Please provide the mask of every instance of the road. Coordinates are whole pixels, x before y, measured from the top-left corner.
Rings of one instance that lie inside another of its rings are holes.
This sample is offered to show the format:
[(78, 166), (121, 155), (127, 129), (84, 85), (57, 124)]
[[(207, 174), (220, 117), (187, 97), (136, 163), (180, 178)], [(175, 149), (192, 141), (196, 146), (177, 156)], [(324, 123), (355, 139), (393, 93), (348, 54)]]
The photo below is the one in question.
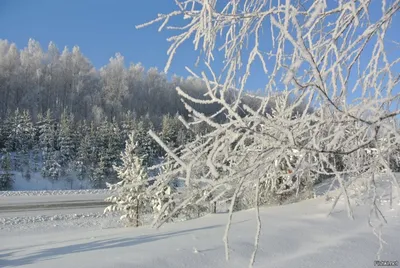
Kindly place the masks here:
[(37, 214), (47, 214), (49, 215), (62, 212), (63, 213), (90, 212), (98, 212), (103, 210), (109, 203), (104, 201), (110, 194), (78, 194), (56, 195), (48, 195), (40, 196), (42, 195), (22, 196), (0, 196), (0, 217), (27, 216)]

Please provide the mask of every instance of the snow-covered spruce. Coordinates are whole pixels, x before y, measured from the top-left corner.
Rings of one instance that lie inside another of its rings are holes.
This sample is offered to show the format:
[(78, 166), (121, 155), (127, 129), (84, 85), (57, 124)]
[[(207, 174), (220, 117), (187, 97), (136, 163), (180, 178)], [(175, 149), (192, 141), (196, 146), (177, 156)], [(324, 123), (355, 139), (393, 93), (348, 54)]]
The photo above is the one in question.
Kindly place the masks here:
[(146, 189), (149, 183), (147, 173), (142, 164), (142, 160), (135, 154), (136, 142), (132, 133), (126, 143), (125, 151), (121, 153), (122, 166), (118, 167), (114, 167), (117, 172), (120, 181), (114, 184), (108, 184), (110, 190), (115, 191), (114, 195), (105, 200), (115, 203), (106, 208), (104, 212), (113, 211), (121, 211), (123, 214), (120, 219), (126, 219), (129, 225), (137, 226), (142, 225), (141, 219), (141, 215), (149, 212), (151, 196), (147, 195)]

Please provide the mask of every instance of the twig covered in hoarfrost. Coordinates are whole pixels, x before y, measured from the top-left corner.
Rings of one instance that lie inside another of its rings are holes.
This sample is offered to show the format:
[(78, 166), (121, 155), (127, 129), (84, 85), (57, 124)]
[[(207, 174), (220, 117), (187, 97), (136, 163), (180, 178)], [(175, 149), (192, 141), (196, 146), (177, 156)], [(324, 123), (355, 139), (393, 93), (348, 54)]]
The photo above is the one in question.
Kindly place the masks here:
[[(205, 82), (207, 93), (199, 97), (189, 95), (181, 88), (176, 88), (193, 120), (189, 122), (183, 121), (187, 128), (200, 123), (207, 124), (212, 131), (187, 144), (178, 154), (169, 149), (153, 132), (152, 135), (172, 159), (167, 163), (174, 168), (157, 178), (164, 182), (148, 188), (150, 195), (175, 177), (186, 177), (187, 188), (174, 196), (175, 214), (189, 206), (208, 200), (212, 202), (230, 200), (230, 209), (224, 237), (227, 260), (229, 256), (228, 236), (233, 211), (237, 206), (237, 200), (247, 200), (247, 196), (257, 197), (248, 204), (256, 208), (257, 218), (257, 228), (254, 251), (250, 263), (251, 267), (255, 260), (261, 228), (259, 206), (276, 199), (281, 204), (293, 196), (297, 198), (306, 194), (310, 186), (326, 178), (333, 178), (339, 183), (341, 191), (333, 204), (332, 211), (340, 197), (344, 197), (349, 217), (353, 218), (349, 186), (371, 174), (388, 173), (392, 178), (394, 190), (400, 193), (400, 188), (392, 169), (392, 159), (399, 159), (400, 145), (400, 136), (394, 122), (400, 113), (398, 102), (400, 97), (398, 68), (400, 60), (395, 52), (388, 56), (386, 45), (400, 40), (387, 40), (393, 19), (400, 9), (400, 0), (386, 1), (357, 0), (353, 1), (261, 0), (230, 1), (216, 0), (175, 0), (176, 10), (168, 14), (159, 14), (156, 19), (139, 27), (161, 22), (160, 29), (173, 30), (174, 34), (167, 40), (171, 41), (165, 72), (169, 69), (175, 54), (184, 42), (192, 39), (194, 48), (204, 60), (199, 72), (186, 67), (190, 74)], [(245, 92), (248, 82), (257, 67), (264, 71), (256, 79), (265, 82), (265, 94), (256, 97)], [(201, 105), (219, 106), (217, 114), (207, 116), (195, 109)], [(374, 203), (374, 210), (384, 218), (374, 200), (369, 200)], [(166, 219), (160, 216), (157, 224), (162, 224)], [(225, 121), (217, 120), (218, 115), (224, 115)], [(246, 104), (245, 99), (252, 99), (251, 105)], [(181, 19), (177, 26), (170, 23)]]
[(249, 267), (252, 267), (255, 261), (255, 260), (259, 245), (259, 240), (261, 232), (261, 222), (259, 210), (259, 206), (260, 190), (260, 180), (258, 180), (257, 183), (256, 187), (255, 202), (256, 206), (255, 207), (257, 223), (257, 227), (255, 239), (254, 249), (250, 260)]

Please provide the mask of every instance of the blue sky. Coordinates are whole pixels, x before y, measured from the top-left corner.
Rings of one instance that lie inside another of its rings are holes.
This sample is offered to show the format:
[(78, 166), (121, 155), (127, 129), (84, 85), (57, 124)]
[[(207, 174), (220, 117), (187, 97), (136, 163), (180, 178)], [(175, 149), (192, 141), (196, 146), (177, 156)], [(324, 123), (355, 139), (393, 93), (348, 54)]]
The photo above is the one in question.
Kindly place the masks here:
[[(145, 29), (137, 30), (134, 25), (141, 24), (155, 18), (158, 13), (163, 13), (173, 10), (175, 2), (166, 0), (146, 0), (142, 1), (132, 0), (121, 0), (115, 1), (105, 0), (0, 0), (0, 39), (6, 39), (17, 44), (19, 48), (26, 47), (29, 38), (37, 39), (45, 50), (49, 42), (54, 41), (61, 51), (64, 46), (72, 47), (77, 44), (85, 56), (98, 68), (104, 66), (115, 53), (119, 52), (124, 56), (127, 63), (132, 62), (136, 63), (140, 62), (147, 68), (155, 66), (162, 70), (167, 59), (166, 53), (169, 44), (166, 40), (168, 32), (158, 33), (156, 25)], [(181, 64), (175, 63), (171, 71), (187, 76)], [(177, 61), (183, 60), (188, 55), (183, 51), (183, 55), (178, 55)]]
[[(45, 50), (49, 42), (54, 41), (61, 51), (65, 45), (72, 48), (76, 44), (97, 69), (108, 63), (110, 57), (114, 56), (116, 52), (120, 52), (125, 58), (126, 64), (141, 62), (146, 68), (155, 67), (162, 71), (167, 60), (167, 51), (169, 44), (165, 39), (172, 33), (169, 31), (157, 32), (159, 24), (138, 30), (134, 27), (155, 18), (158, 13), (167, 13), (175, 8), (174, 0), (33, 0), (0, 0), (0, 39), (6, 39), (17, 44), (19, 48), (26, 47), (29, 38), (37, 39)], [(178, 52), (169, 73), (187, 77), (188, 73), (184, 68), (186, 64), (191, 66), (196, 59), (191, 42), (187, 42)], [(266, 79), (261, 70), (261, 66), (257, 64), (253, 71), (253, 76), (247, 85), (248, 89), (256, 89), (265, 85)], [(399, 40), (396, 25), (400, 25), (399, 15), (392, 24), (391, 39)], [(379, 6), (376, 11), (380, 12)]]
[[(156, 18), (158, 13), (167, 13), (176, 9), (174, 1), (169, 0), (72, 0), (0, 0), (0, 39), (6, 39), (17, 44), (20, 49), (27, 45), (29, 37), (39, 41), (43, 49), (47, 49), (48, 42), (53, 41), (61, 51), (66, 45), (71, 49), (74, 45), (78, 45), (83, 53), (97, 69), (108, 63), (110, 57), (114, 56), (116, 52), (120, 52), (125, 58), (126, 64), (141, 62), (146, 69), (153, 67), (163, 70), (167, 61), (167, 50), (170, 44), (166, 39), (171, 35), (171, 31), (158, 32), (159, 23), (139, 30), (134, 27)], [(178, 50), (168, 75), (176, 74), (185, 77), (190, 74), (185, 70), (185, 65), (192, 66), (198, 56), (193, 51), (193, 45), (189, 40)], [(247, 84), (249, 89), (255, 90), (265, 85), (265, 80), (253, 79)], [(255, 76), (263, 74), (261, 67), (254, 71)]]

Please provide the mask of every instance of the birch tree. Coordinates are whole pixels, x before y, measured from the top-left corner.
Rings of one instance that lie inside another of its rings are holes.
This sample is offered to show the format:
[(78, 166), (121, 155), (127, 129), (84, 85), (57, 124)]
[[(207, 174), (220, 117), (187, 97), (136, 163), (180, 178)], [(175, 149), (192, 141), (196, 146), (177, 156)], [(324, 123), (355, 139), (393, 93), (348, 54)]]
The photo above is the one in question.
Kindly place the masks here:
[[(178, 87), (176, 89), (193, 120), (186, 124), (189, 128), (204, 122), (213, 129), (210, 133), (200, 136), (185, 147), (179, 157), (154, 132), (149, 133), (163, 148), (172, 160), (165, 164), (173, 166), (168, 177), (180, 176), (186, 178), (186, 190), (174, 200), (177, 213), (190, 203), (200, 202), (212, 194), (213, 198), (210, 202), (230, 200), (230, 211), (224, 238), (227, 259), (229, 259), (229, 229), (236, 200), (247, 190), (253, 193), (257, 222), (254, 252), (251, 257), (250, 266), (255, 262), (261, 226), (259, 213), (260, 197), (269, 194), (285, 195), (289, 194), (299, 195), (309, 184), (313, 184), (322, 175), (332, 176), (339, 184), (347, 206), (348, 217), (353, 218), (353, 214), (348, 189), (349, 185), (367, 177), (373, 183), (376, 174), (387, 173), (392, 177), (393, 186), (399, 194), (399, 185), (390, 168), (388, 157), (394, 152), (389, 148), (399, 148), (400, 138), (394, 119), (399, 113), (399, 48), (396, 34), (390, 36), (391, 24), (400, 8), (400, 0), (380, 1), (360, 0), (352, 1), (254, 0), (232, 1), (212, 0), (175, 0), (176, 10), (168, 14), (159, 14), (157, 18), (138, 27), (143, 27), (160, 22), (159, 30), (173, 30), (165, 72), (170, 68), (175, 55), (184, 42), (191, 40), (199, 56), (196, 71), (188, 65), (187, 70), (194, 76), (203, 80), (207, 88), (206, 98), (194, 97)], [(257, 68), (263, 70), (263, 74), (255, 79), (265, 81), (263, 97), (259, 97), (259, 107), (244, 106), (245, 88)], [(218, 103), (222, 109), (210, 116), (199, 112), (198, 106), (210, 106)], [(380, 220), (385, 221), (373, 196), (370, 200), (372, 215), (381, 215)], [(160, 188), (156, 182), (148, 191), (155, 194)], [(214, 119), (222, 113), (228, 119), (222, 123)], [(161, 217), (154, 223), (157, 227), (168, 219)], [(335, 163), (339, 156), (343, 165)], [(367, 148), (374, 148), (374, 153), (368, 152)], [(233, 101), (229, 93), (235, 91)], [(269, 104), (273, 102), (274, 106), (268, 111)], [(246, 113), (242, 115), (240, 109), (244, 109)]]

